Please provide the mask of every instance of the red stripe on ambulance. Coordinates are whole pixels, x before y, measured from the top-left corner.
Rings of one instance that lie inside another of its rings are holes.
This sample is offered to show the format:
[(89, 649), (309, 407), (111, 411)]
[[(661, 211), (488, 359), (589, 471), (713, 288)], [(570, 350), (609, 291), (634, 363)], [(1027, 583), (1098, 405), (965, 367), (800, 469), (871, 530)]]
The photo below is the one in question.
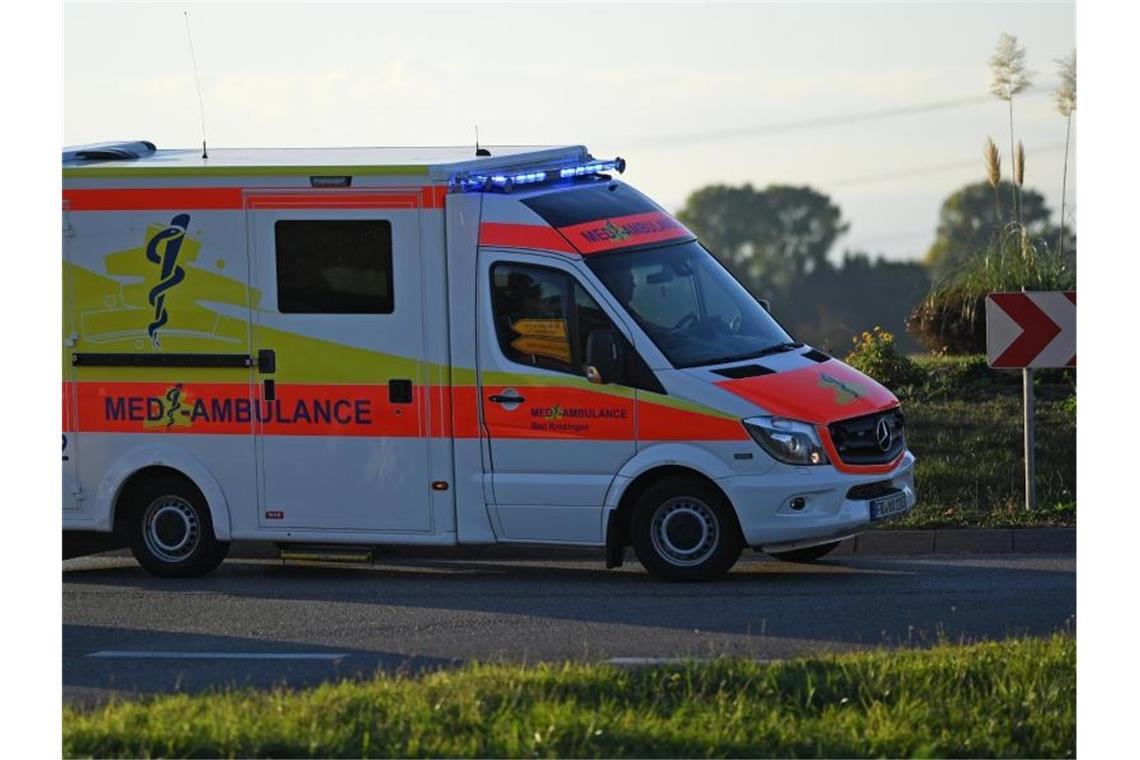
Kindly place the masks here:
[(77, 429), (83, 432), (227, 434), (250, 434), (257, 431), (267, 435), (360, 436), (412, 437), (428, 435), (419, 417), (419, 395), (412, 404), (393, 404), (388, 401), (387, 385), (277, 385), (276, 399), (266, 400), (250, 393), (250, 385), (243, 383), (122, 383), (76, 382)]
[(243, 207), (242, 188), (235, 187), (217, 188), (121, 188), (69, 189), (63, 191), (63, 199), (68, 202), (71, 211), (179, 210), (239, 210)]
[(434, 185), (399, 189), (399, 191), (317, 190), (296, 188), (279, 192), (272, 188), (206, 187), (94, 188), (68, 189), (63, 191), (63, 200), (67, 202), (71, 211), (224, 210), (242, 210), (247, 204), (251, 208), (376, 208), (439, 209), (445, 206), (447, 187)]
[(674, 218), (663, 212), (653, 211), (608, 219), (604, 219), (558, 228), (558, 232), (565, 236), (580, 253), (586, 254), (692, 236), (690, 232)]
[[(277, 384), (273, 401), (250, 395), (248, 383), (180, 383), (80, 382), (63, 384), (64, 429), (82, 432), (247, 435), (257, 432), (267, 435), (480, 438), (477, 387), (417, 386), (411, 404), (390, 404), (387, 385), (329, 385)], [(634, 412), (634, 399), (580, 389), (554, 386), (526, 387), (527, 404), (510, 412), (494, 404), (483, 409), (492, 437), (511, 438), (606, 440), (742, 440), (748, 437), (738, 421), (642, 401)], [(422, 402), (427, 400), (429, 424), (421, 419)], [(504, 388), (487, 386), (484, 390), (492, 394)], [(72, 392), (76, 400), (72, 414)]]
[(558, 231), (546, 225), (533, 225), (485, 222), (480, 225), (479, 245), (550, 250), (566, 253), (575, 253), (576, 251)]

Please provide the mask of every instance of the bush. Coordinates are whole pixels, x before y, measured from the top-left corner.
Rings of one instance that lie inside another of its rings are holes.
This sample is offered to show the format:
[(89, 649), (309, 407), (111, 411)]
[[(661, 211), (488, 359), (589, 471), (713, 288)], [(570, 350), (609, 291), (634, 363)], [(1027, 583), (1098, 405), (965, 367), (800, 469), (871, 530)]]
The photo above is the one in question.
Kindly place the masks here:
[(934, 291), (913, 310), (907, 320), (907, 331), (916, 337), (929, 349), (937, 353), (971, 354), (985, 351), (985, 329), (984, 306), (985, 293), (979, 295), (964, 288), (952, 287)]
[(1010, 233), (1000, 245), (996, 243), (972, 256), (961, 269), (935, 285), (928, 296), (911, 313), (907, 320), (907, 330), (935, 353), (970, 354), (985, 353), (985, 296), (994, 292), (1071, 290), (1076, 288), (1075, 266), (1072, 259), (1049, 251), (1042, 240), (1035, 242), (1020, 234)]
[[(910, 399), (977, 401), (998, 398), (1021, 398), (1023, 391), (1022, 371), (995, 369), (988, 366), (985, 355), (944, 354), (934, 355), (912, 355), (912, 360), (923, 374), (922, 384), (903, 389), (897, 395)], [(1042, 401), (1060, 402), (1076, 393), (1076, 370), (1068, 368), (1035, 370), (1033, 375), (1036, 397)]]
[(1077, 402), (1076, 395), (1074, 394), (1065, 399), (1062, 403), (1062, 407), (1064, 411), (1074, 417), (1076, 416), (1077, 410)]
[(872, 331), (865, 331), (853, 339), (854, 348), (845, 358), (846, 363), (890, 388), (896, 388), (923, 384), (926, 375), (917, 364), (896, 350), (892, 334), (875, 325)]

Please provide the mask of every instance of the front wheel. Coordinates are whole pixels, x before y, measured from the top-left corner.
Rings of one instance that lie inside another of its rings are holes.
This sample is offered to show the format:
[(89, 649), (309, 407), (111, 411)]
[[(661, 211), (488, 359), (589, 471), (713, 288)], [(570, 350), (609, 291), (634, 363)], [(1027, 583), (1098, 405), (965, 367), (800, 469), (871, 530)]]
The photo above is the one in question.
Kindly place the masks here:
[(215, 540), (211, 518), (204, 498), (195, 486), (182, 478), (171, 476), (160, 476), (147, 481), (132, 493), (129, 529), (130, 547), (139, 564), (150, 573), (160, 577), (197, 577), (207, 574), (220, 564), (228, 552), (229, 544)]
[(779, 560), (798, 563), (808, 563), (813, 562), (828, 554), (840, 544), (840, 540), (804, 548), (780, 552), (769, 552), (769, 555)]
[(742, 550), (742, 541), (734, 512), (724, 496), (715, 488), (696, 479), (682, 478), (668, 478), (649, 487), (640, 497), (635, 507), (632, 525), (632, 543), (638, 559), (650, 574), (665, 581), (707, 581), (720, 577), (734, 565)]

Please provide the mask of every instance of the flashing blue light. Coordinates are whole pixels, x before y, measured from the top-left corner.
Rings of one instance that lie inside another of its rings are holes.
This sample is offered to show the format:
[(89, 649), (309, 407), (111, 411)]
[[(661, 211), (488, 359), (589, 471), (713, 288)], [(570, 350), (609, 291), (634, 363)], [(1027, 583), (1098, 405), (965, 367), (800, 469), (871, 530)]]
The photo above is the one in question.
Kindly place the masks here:
[(623, 172), (625, 168), (625, 159), (618, 158), (612, 161), (602, 161), (592, 160), (588, 163), (577, 166), (524, 171), (513, 174), (477, 175), (457, 175), (451, 178), (451, 186), (461, 191), (473, 191), (498, 189), (509, 192), (514, 186), (541, 183), (553, 178), (560, 178), (564, 179), (594, 175), (609, 171)]
[(624, 162), (621, 158), (613, 161), (594, 162), (573, 167), (564, 168), (560, 170), (560, 178), (571, 178), (603, 173), (603, 172), (615, 170), (621, 173), (624, 169)]

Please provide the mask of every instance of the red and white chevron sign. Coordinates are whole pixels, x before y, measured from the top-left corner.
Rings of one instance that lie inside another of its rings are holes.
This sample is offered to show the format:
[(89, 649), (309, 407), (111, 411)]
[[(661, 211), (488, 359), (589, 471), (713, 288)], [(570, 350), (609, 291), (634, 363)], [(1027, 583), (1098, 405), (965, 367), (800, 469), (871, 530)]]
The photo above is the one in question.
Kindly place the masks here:
[(1076, 291), (1070, 292), (1026, 292), (994, 293), (987, 296), (985, 304), (986, 314), (987, 357), (989, 366), (996, 368), (1055, 368), (1076, 366)]

